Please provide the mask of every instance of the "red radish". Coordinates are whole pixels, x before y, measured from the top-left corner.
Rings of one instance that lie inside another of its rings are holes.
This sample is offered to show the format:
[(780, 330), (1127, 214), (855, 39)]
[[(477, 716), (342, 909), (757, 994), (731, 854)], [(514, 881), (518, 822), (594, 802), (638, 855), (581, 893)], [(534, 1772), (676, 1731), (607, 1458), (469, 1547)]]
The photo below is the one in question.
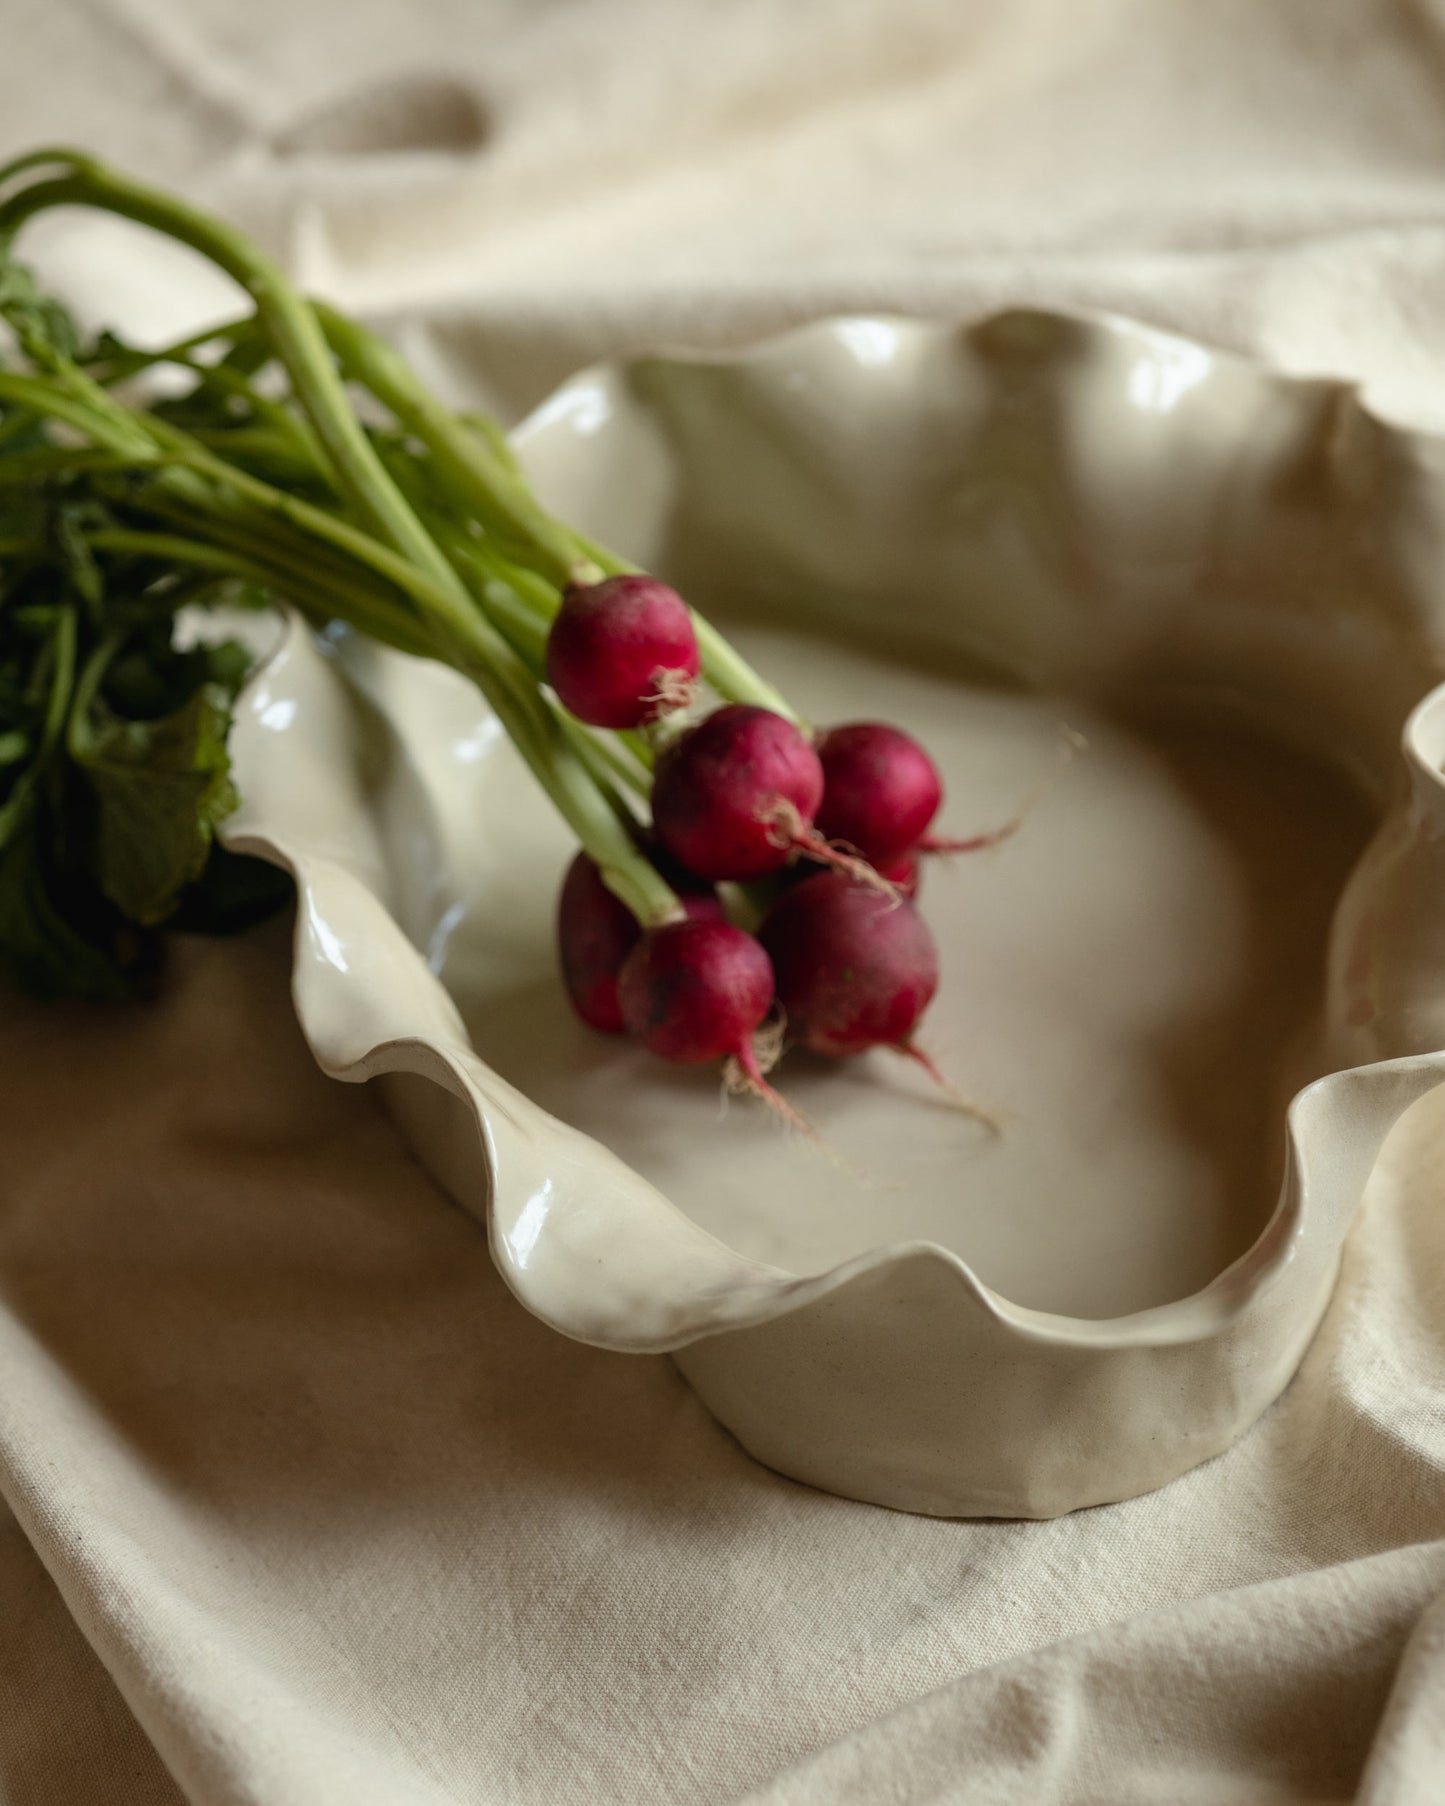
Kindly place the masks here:
[(657, 763), (652, 800), (654, 826), (665, 847), (689, 870), (704, 878), (747, 881), (779, 870), (789, 859), (800, 834), (806, 834), (823, 793), (823, 777), (817, 757), (803, 733), (781, 715), (752, 705), (732, 704), (714, 711), (667, 750)]
[[(624, 962), (643, 933), (631, 911), (606, 887), (596, 863), (583, 851), (571, 862), (559, 896), (557, 920), (558, 947), (564, 984), (575, 1011), (585, 1024), (602, 1033), (621, 1034), (625, 1028), (618, 996), (618, 975)], [(722, 902), (712, 888), (692, 884), (684, 889), (669, 875), (691, 919), (725, 920)]]
[(812, 825), (823, 791), (822, 767), (804, 732), (780, 715), (754, 705), (732, 704), (716, 710), (664, 752), (657, 765), (652, 798), (654, 827), (665, 848), (688, 870), (705, 879), (747, 881), (778, 872), (796, 853), (848, 869), (863, 881), (888, 889), (864, 861), (834, 849)]
[(774, 985), (769, 959), (756, 939), (725, 922), (691, 920), (663, 925), (643, 935), (623, 966), (617, 988), (626, 1028), (652, 1051), (670, 1060), (692, 1065), (742, 1053), (773, 1004)]
[(688, 700), (701, 665), (691, 612), (676, 591), (652, 577), (640, 574), (613, 576), (595, 584), (569, 586), (550, 630), (546, 658), (548, 680), (569, 713), (589, 725), (614, 729), (636, 728)]
[(907, 852), (930, 854), (964, 853), (990, 848), (1006, 839), (1018, 828), (1020, 817), (997, 829), (960, 840), (926, 833), (943, 799), (943, 784), (934, 761), (915, 739), (892, 726), (864, 721), (842, 725), (822, 733), (815, 741), (825, 776), (825, 796), (816, 816), (817, 829), (827, 838), (854, 848), (907, 897), (915, 894), (894, 873)]
[(754, 1038), (774, 1004), (774, 983), (769, 958), (755, 938), (722, 921), (691, 920), (659, 927), (644, 934), (622, 967), (618, 989), (625, 1027), (656, 1055), (679, 1063), (698, 1064), (721, 1058), (728, 1062), (728, 1089), (745, 1088), (761, 1098), (787, 1123), (811, 1135), (809, 1125), (765, 1079)]
[(815, 822), (823, 836), (852, 846), (880, 870), (913, 848), (923, 836), (941, 804), (944, 789), (936, 767), (924, 748), (908, 734), (886, 724), (858, 721), (822, 732), (815, 743), (825, 778), (824, 797)]
[(879, 876), (889, 883), (900, 897), (911, 901), (915, 899), (921, 886), (922, 869), (916, 853), (908, 852), (878, 867)]
[(908, 1040), (938, 987), (937, 952), (929, 928), (910, 903), (888, 899), (838, 871), (823, 872), (786, 892), (767, 917), (758, 936), (773, 963), (778, 999), (785, 1011), (788, 1039), (826, 1056), (849, 1056), (876, 1046), (894, 1047), (921, 1059)]

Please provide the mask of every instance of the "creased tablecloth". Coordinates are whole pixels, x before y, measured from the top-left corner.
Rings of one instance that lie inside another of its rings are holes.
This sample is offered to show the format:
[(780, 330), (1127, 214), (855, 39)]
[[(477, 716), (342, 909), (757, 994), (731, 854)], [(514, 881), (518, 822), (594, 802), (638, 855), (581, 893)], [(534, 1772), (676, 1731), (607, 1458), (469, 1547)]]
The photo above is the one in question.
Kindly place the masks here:
[[(182, 943), (163, 1000), (143, 1010), (0, 1009), (0, 1801), (5, 1806), (358, 1806), (949, 1802), (1199, 1806), (1445, 1801), (1445, 1098), (1418, 1105), (1386, 1148), (1325, 1324), (1288, 1394), (1232, 1452), (1153, 1496), (1046, 1524), (932, 1523), (814, 1494), (755, 1467), (704, 1414), (667, 1363), (584, 1350), (542, 1329), (502, 1289), (480, 1236), (411, 1163), (369, 1094), (318, 1077), (289, 1014), (284, 923), (235, 944)], [(1017, 299), (1114, 307), (1303, 369), (1358, 376), (1383, 412), (1445, 427), (1445, 6), (1344, 0), (930, 0), (430, 0), (7, 0), (0, 56), (0, 150), (72, 138), (205, 196), (262, 233), (307, 282), (376, 317), (453, 392), (518, 413), (578, 363), (646, 343), (727, 344), (823, 311), (880, 308), (950, 315)], [(197, 306), (193, 276), (119, 229), (67, 220), (40, 247), (88, 312), (153, 320)]]

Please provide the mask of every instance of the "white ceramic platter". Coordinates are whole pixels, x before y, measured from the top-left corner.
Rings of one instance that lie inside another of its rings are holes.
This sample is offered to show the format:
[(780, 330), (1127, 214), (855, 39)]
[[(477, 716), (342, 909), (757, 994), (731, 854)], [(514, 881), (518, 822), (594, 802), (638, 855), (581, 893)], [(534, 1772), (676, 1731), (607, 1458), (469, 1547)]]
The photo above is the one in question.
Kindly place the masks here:
[[(928, 870), (921, 902), (943, 949), (943, 985), (923, 1038), (960, 1086), (1002, 1114), (998, 1136), (954, 1112), (907, 1063), (882, 1053), (841, 1067), (790, 1055), (778, 1081), (819, 1127), (830, 1157), (786, 1136), (756, 1104), (721, 1106), (717, 1080), (588, 1033), (571, 1018), (556, 977), (551, 912), (569, 841), (475, 693), (452, 673), (341, 637), (320, 646), (297, 628), (247, 692), (234, 741), (244, 805), (228, 837), (291, 865), (301, 885), (296, 1004), (319, 1061), (342, 1078), (386, 1075), (392, 1107), (421, 1157), (489, 1230), (495, 1259), (522, 1302), (562, 1332), (609, 1348), (671, 1352), (712, 1410), (765, 1462), (856, 1498), (935, 1514), (1044, 1516), (1146, 1490), (1224, 1448), (1287, 1384), (1328, 1298), (1342, 1243), (1382, 1138), (1403, 1109), (1445, 1075), (1445, 872), (1437, 869), (1445, 700), (1419, 701), (1445, 673), (1445, 520), (1436, 446), (1387, 431), (1336, 385), (1294, 382), (1130, 324), (1013, 312), (963, 329), (875, 319), (828, 321), (728, 359), (651, 358), (578, 376), (524, 425), (516, 444), (555, 510), (685, 588), (814, 719), (889, 718), (921, 734), (945, 769), (949, 833), (992, 827), (1044, 784), (1022, 831), (999, 850)], [(1060, 771), (1059, 726), (1084, 734), (1088, 751)]]

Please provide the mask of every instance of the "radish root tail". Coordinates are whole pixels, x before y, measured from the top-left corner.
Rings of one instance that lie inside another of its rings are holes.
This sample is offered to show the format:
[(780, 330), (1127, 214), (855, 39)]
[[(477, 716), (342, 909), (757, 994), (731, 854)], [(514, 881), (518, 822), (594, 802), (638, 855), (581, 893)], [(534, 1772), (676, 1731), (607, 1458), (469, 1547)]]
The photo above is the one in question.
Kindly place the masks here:
[(835, 1170), (858, 1183), (872, 1183), (867, 1173), (843, 1155), (823, 1136), (809, 1119), (770, 1084), (764, 1075), (767, 1068), (776, 1060), (783, 1044), (785, 1026), (781, 1020), (765, 1025), (748, 1044), (726, 1062), (724, 1068), (724, 1107), (730, 1094), (756, 1097), (788, 1128), (802, 1136), (812, 1152), (823, 1157)]
[(660, 717), (673, 714), (691, 707), (697, 692), (697, 681), (683, 669), (658, 669), (652, 675), (651, 682), (653, 686), (647, 697), (650, 719), (655, 721)]
[(782, 1057), (786, 1042), (786, 1016), (780, 1005), (775, 1004), (774, 1012), (752, 1036), (751, 1049), (760, 1071), (764, 1074), (770, 1073)]
[(893, 1051), (911, 1060), (921, 1067), (955, 1109), (985, 1126), (992, 1135), (1001, 1136), (1003, 1132), (1003, 1119), (994, 1111), (970, 1098), (945, 1075), (926, 1052), (911, 1042), (901, 1042), (894, 1045)]
[[(726, 1095), (753, 1095), (767, 1106), (783, 1125), (797, 1132), (814, 1144), (821, 1145), (817, 1130), (806, 1117), (769, 1083), (757, 1049), (751, 1040), (743, 1043), (735, 1054), (729, 1057), (724, 1066), (723, 1079)], [(780, 1033), (776, 1046), (768, 1045), (769, 1065), (775, 1063), (781, 1047)]]
[(1077, 756), (1087, 749), (1086, 737), (1062, 721), (1056, 728), (1056, 754), (1052, 767), (1028, 792), (1013, 817), (999, 828), (975, 836), (959, 839), (925, 835), (918, 844), (918, 851), (927, 854), (965, 854), (989, 849), (1011, 838), (1020, 828), (1038, 805), (1053, 791)]
[(805, 821), (795, 805), (779, 796), (772, 800), (762, 817), (772, 844), (786, 847), (810, 859), (845, 873), (856, 881), (878, 892), (895, 905), (904, 900), (899, 887), (883, 876), (857, 850), (842, 842), (827, 840)]

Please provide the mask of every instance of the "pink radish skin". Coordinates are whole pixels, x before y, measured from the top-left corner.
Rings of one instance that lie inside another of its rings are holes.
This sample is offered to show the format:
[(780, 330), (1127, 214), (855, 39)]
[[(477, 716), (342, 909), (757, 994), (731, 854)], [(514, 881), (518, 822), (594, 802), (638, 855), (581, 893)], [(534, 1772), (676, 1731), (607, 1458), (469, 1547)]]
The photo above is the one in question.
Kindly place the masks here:
[(655, 579), (642, 574), (614, 576), (595, 584), (569, 586), (550, 630), (546, 658), (547, 677), (562, 704), (574, 717), (592, 726), (614, 729), (635, 729), (686, 700), (699, 673), (699, 653), (690, 610), (677, 592)]
[(625, 962), (618, 982), (624, 1024), (652, 1053), (681, 1064), (700, 1064), (723, 1058), (728, 1090), (746, 1090), (764, 1102), (785, 1125), (812, 1137), (811, 1125), (766, 1081), (754, 1039), (775, 1002), (773, 976), (768, 956), (755, 938), (724, 922), (691, 920), (662, 926), (645, 934)]
[[(583, 851), (571, 863), (559, 895), (557, 919), (558, 950), (564, 985), (575, 1012), (587, 1026), (601, 1033), (618, 1034), (626, 1032), (618, 992), (618, 974), (643, 933), (631, 911), (605, 886), (596, 863)], [(723, 905), (713, 888), (694, 884), (678, 891), (690, 919), (725, 921)]]
[(879, 876), (891, 885), (900, 897), (910, 901), (916, 898), (921, 887), (922, 869), (920, 861), (915, 853), (908, 852), (877, 867)]
[(826, 1056), (847, 1057), (877, 1046), (895, 1047), (919, 1059), (909, 1039), (938, 987), (937, 951), (929, 929), (911, 903), (894, 902), (839, 872), (819, 873), (785, 893), (765, 920), (759, 937), (773, 964), (778, 999), (785, 1011), (788, 1039)]
[(767, 956), (757, 939), (722, 921), (690, 920), (661, 926), (644, 934), (621, 968), (618, 990), (625, 1027), (654, 1053), (674, 1062), (697, 1064), (732, 1056), (746, 1063), (752, 1060), (751, 1038), (773, 1006), (773, 973)]
[(645, 1048), (683, 1066), (701, 1066), (709, 1060), (726, 1060), (724, 1074), (729, 1091), (751, 1091), (787, 1126), (811, 1137), (811, 1125), (766, 1081), (753, 1039), (773, 1006), (773, 969), (757, 940), (723, 921), (676, 921), (646, 933), (627, 956), (618, 985), (623, 1021)]
[(716, 710), (669, 748), (658, 761), (652, 797), (654, 827), (665, 847), (686, 869), (705, 879), (747, 881), (777, 872), (797, 850), (813, 851), (811, 824), (824, 790), (820, 761), (803, 733), (780, 715), (752, 705), (732, 704)]
[(834, 727), (820, 735), (815, 743), (825, 778), (824, 796), (815, 821), (822, 836), (855, 848), (881, 872), (915, 846), (923, 837), (943, 801), (942, 782), (934, 762), (919, 743), (901, 730), (882, 723), (860, 722)]

